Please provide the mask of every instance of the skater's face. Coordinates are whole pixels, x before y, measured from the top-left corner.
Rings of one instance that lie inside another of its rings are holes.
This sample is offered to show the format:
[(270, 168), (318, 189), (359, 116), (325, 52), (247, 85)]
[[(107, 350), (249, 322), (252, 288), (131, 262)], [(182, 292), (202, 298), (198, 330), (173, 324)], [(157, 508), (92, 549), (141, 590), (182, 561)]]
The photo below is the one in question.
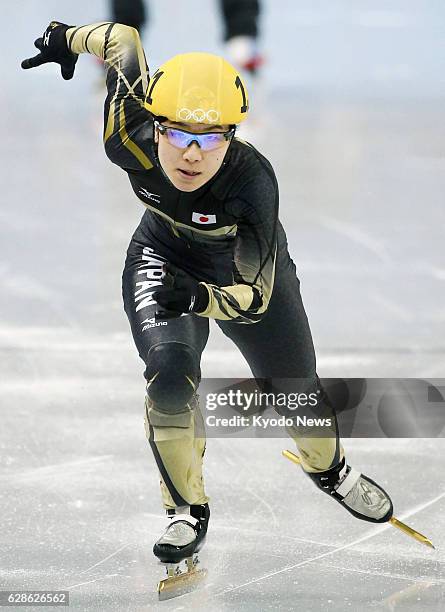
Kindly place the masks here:
[[(181, 191), (191, 192), (199, 188), (209, 181), (219, 171), (233, 136), (228, 125), (208, 125), (172, 122), (167, 120), (160, 125), (155, 123), (155, 141), (158, 145), (158, 158), (163, 170), (174, 186)], [(168, 127), (198, 135), (211, 132), (216, 134), (201, 146), (193, 139), (187, 147), (187, 142), (191, 137), (185, 134), (164, 131)], [(206, 149), (207, 145), (212, 148)]]

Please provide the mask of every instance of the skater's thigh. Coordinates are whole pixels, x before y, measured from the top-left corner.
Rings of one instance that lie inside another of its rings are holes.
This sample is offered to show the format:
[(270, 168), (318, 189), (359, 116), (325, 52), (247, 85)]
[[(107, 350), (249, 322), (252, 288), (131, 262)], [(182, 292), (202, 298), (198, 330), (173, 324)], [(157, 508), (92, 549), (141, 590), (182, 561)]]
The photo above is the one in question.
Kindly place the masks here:
[(261, 320), (254, 324), (241, 324), (219, 321), (218, 323), (223, 332), (236, 344), (248, 362), (253, 374), (257, 378), (315, 378), (315, 354), (309, 325), (300, 293), (300, 284), (296, 274), (295, 266), (285, 249), (278, 258), (274, 287), (268, 309)]
[[(162, 290), (162, 267), (166, 263), (166, 259), (157, 253), (155, 245), (144, 245), (132, 241), (128, 250), (127, 258), (123, 274), (123, 290), (124, 308), (129, 320), (133, 336), (139, 355), (148, 367), (153, 355), (166, 354), (170, 359), (170, 367), (175, 367), (173, 361), (178, 359), (182, 353), (189, 355), (199, 370), (200, 357), (207, 341), (209, 332), (208, 320), (192, 314), (164, 320), (155, 319), (156, 309), (156, 304), (152, 297), (153, 291)], [(162, 347), (162, 351), (157, 350)]]

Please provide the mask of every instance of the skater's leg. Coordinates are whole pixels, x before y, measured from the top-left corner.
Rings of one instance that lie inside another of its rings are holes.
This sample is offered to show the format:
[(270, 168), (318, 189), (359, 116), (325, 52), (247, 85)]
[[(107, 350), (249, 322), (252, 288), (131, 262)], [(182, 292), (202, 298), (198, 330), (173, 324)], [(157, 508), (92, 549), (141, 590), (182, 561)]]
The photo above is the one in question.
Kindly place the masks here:
[(246, 74), (254, 75), (262, 63), (262, 58), (258, 51), (257, 45), (258, 35), (258, 23), (260, 12), (260, 4), (259, 0), (220, 0), (221, 11), (224, 23), (224, 39), (226, 43), (226, 52), (230, 61)]
[(174, 508), (181, 506), (205, 504), (209, 500), (205, 493), (202, 472), (203, 458), (206, 444), (204, 424), (195, 392), (199, 381), (199, 357), (185, 345), (174, 341), (168, 341), (154, 345), (148, 355), (148, 366), (146, 371), (149, 375), (145, 405), (145, 427), (147, 436), (161, 475), (161, 490), (164, 508)]
[(143, 0), (111, 0), (111, 4), (112, 20), (116, 22), (136, 28), (140, 32), (146, 22), (146, 8)]
[(296, 392), (320, 391), (315, 414), (333, 419), (329, 437), (309, 437), (305, 428), (293, 426), (288, 428), (288, 432), (293, 438), (298, 448), (302, 467), (318, 487), (333, 497), (355, 516), (360, 519), (379, 523), (388, 521), (392, 515), (392, 503), (386, 492), (372, 480), (347, 465), (339, 439), (335, 411), (320, 385), (315, 370), (315, 356), (309, 327), (299, 292), (299, 283), (296, 277), (294, 264), (289, 258), (283, 234), (279, 230), (279, 245), (274, 289), (268, 310), (264, 318), (257, 324), (248, 326), (221, 325), (224, 332), (236, 342), (246, 358), (255, 377), (272, 379), (273, 391)]
[(146, 365), (145, 374), (147, 389), (145, 409), (145, 420), (146, 432), (160, 472), (162, 498), (165, 509), (191, 505), (200, 505), (207, 502), (202, 475), (202, 464), (205, 447), (205, 434), (196, 394), (200, 378), (200, 358), (208, 337), (208, 320), (194, 315), (189, 315), (163, 321), (155, 320), (156, 305), (152, 298), (151, 292), (162, 287), (162, 266), (166, 261), (156, 253), (156, 247), (144, 246), (132, 239), (129, 249), (123, 277), (123, 292), (125, 308), (140, 357)]
[(237, 36), (248, 36), (256, 38), (258, 34), (258, 19), (260, 11), (260, 5), (259, 0), (220, 0), (220, 4), (225, 26), (224, 37), (225, 41)]
[[(321, 389), (316, 372), (316, 361), (310, 329), (302, 301), (294, 263), (289, 256), (284, 232), (280, 225), (278, 235), (278, 248), (274, 289), (267, 312), (260, 322), (250, 325), (242, 325), (231, 322), (219, 322), (222, 331), (235, 342), (248, 362), (254, 376), (258, 379), (272, 379), (274, 392), (314, 392)], [(328, 437), (308, 437), (308, 432), (301, 428), (289, 428), (288, 432), (294, 440), (302, 460), (302, 467), (308, 472), (320, 472), (331, 468), (340, 462), (343, 452), (339, 442), (335, 412), (321, 392), (322, 400), (318, 409), (333, 420), (332, 434)]]

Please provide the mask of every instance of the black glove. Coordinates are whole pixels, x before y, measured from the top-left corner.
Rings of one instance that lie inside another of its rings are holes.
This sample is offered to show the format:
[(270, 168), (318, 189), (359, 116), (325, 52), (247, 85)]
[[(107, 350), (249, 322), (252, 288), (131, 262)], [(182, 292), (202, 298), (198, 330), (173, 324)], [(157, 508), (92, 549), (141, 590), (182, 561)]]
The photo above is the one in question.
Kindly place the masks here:
[(181, 313), (196, 312), (202, 312), (207, 308), (209, 300), (207, 288), (181, 270), (169, 263), (164, 265), (163, 288), (153, 293), (153, 297), (160, 307), (156, 315), (158, 318), (165, 318), (178, 317)]
[(37, 39), (34, 44), (40, 53), (35, 56), (22, 61), (21, 66), (23, 69), (27, 69), (36, 67), (46, 63), (53, 62), (60, 64), (62, 77), (66, 80), (70, 80), (73, 76), (78, 55), (69, 51), (66, 39), (66, 32), (71, 26), (54, 21), (49, 24), (42, 37)]

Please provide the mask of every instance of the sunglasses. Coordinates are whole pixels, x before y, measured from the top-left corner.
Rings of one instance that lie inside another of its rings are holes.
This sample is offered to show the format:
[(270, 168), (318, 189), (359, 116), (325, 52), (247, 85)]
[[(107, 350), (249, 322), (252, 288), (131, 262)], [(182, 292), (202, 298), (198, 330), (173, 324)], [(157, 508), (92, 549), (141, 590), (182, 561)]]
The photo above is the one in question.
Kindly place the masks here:
[(226, 132), (214, 132), (196, 133), (174, 128), (168, 127), (156, 121), (153, 123), (162, 135), (166, 135), (169, 142), (171, 144), (177, 148), (184, 149), (188, 147), (194, 142), (203, 150), (207, 151), (216, 149), (233, 137), (235, 133), (235, 129), (233, 128)]

